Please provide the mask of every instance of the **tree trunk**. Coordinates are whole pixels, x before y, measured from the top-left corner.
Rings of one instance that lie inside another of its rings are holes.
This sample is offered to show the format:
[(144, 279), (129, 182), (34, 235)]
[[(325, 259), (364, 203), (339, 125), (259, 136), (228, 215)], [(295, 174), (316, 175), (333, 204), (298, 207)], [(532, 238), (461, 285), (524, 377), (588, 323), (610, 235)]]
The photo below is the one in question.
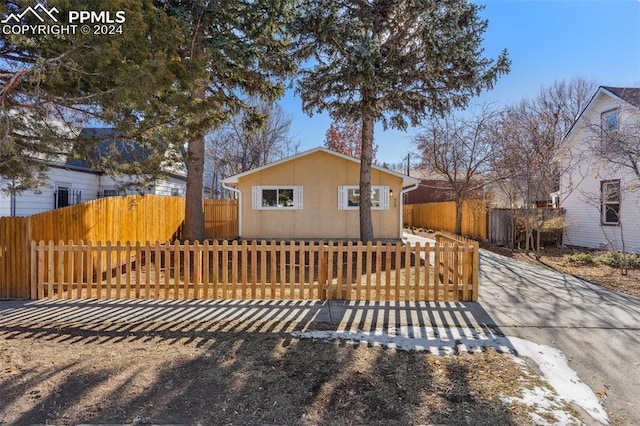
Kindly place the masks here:
[[(204, 179), (205, 134), (198, 134), (188, 141), (186, 164), (187, 170), (187, 174), (185, 204), (185, 219), (183, 231), (183, 240), (202, 242), (205, 238), (204, 233), (203, 195)], [(205, 94), (205, 81), (195, 92), (194, 96), (204, 100)]]
[(462, 221), (463, 205), (463, 201), (456, 198), (455, 203), (455, 208), (456, 210), (455, 215), (455, 219), (454, 234), (458, 235), (462, 235), (461, 230)]
[(371, 210), (371, 168), (373, 160), (373, 128), (374, 122), (369, 113), (364, 112), (362, 119), (362, 144), (360, 164), (360, 180), (359, 184), (360, 194), (359, 214), (360, 218), (360, 238), (362, 242), (374, 241), (374, 237)]

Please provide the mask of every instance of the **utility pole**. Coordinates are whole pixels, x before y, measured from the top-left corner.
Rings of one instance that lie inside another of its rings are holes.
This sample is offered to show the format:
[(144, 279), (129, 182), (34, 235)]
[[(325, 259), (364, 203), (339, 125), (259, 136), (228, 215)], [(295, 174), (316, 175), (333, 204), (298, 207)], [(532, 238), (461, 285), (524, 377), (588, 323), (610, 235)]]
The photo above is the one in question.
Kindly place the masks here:
[(406, 173), (408, 177), (410, 174), (410, 153), (408, 153), (407, 156), (407, 164)]

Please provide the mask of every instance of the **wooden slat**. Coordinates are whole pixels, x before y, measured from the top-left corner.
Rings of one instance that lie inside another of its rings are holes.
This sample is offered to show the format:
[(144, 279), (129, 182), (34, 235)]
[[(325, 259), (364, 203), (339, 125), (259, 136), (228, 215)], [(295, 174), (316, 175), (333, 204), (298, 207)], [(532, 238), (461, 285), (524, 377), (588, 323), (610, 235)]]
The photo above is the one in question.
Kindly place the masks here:
[[(70, 299), (73, 298), (74, 291), (75, 273), (74, 274), (76, 261), (75, 256), (73, 242), (69, 241), (64, 250), (67, 263), (67, 287), (66, 298)], [(59, 244), (64, 244), (61, 240)]]
[(203, 267), (202, 265), (203, 275), (202, 279), (203, 285), (203, 298), (207, 299), (211, 298), (210, 292), (211, 288), (210, 265), (211, 247), (209, 241), (205, 240), (203, 244), (202, 251), (202, 257)]
[(44, 283), (45, 283), (44, 279), (45, 273), (44, 275), (45, 253), (45, 245), (44, 241), (40, 241), (38, 247), (38, 254), (37, 258), (38, 268), (38, 299), (44, 298)]
[(160, 292), (161, 270), (161, 249), (160, 242), (156, 241), (153, 248), (154, 264), (154, 299), (160, 299)]
[(278, 299), (283, 299), (284, 297), (286, 286), (285, 288), (286, 282), (286, 252), (287, 252), (285, 243), (282, 242), (278, 244), (279, 249), (280, 261), (280, 267), (279, 294)]
[(382, 295), (382, 285), (383, 287), (382, 279), (383, 275), (382, 270), (382, 244), (379, 240), (375, 246), (375, 278), (376, 276), (375, 283), (375, 295), (373, 298), (378, 301), (383, 300)]
[(102, 275), (104, 270), (103, 267), (103, 260), (104, 252), (102, 242), (98, 240), (96, 247), (96, 261), (95, 280), (97, 288), (97, 298), (100, 299), (104, 298), (103, 292), (103, 288)]
[(47, 269), (46, 273), (47, 279), (47, 298), (54, 298), (53, 287), (55, 278), (54, 269), (54, 262), (53, 249), (54, 245), (53, 241), (49, 241), (46, 255), (47, 263)]
[(93, 253), (94, 253), (92, 240), (86, 243), (86, 253), (83, 249), (85, 263), (82, 264), (86, 266), (86, 271), (87, 295), (88, 299), (93, 297)]
[(333, 241), (329, 241), (326, 246), (327, 262), (327, 291), (329, 294), (330, 299), (339, 298), (338, 290), (335, 287), (333, 280), (333, 274), (334, 276), (333, 270), (334, 260), (333, 262), (334, 256), (333, 257), (334, 249)]
[(271, 241), (270, 246), (270, 295), (269, 299), (275, 299), (275, 292), (277, 280), (277, 250), (276, 252), (277, 247), (275, 243)]
[(347, 297), (346, 295), (347, 300), (352, 300), (353, 284), (354, 284), (353, 279), (353, 243), (350, 241), (348, 241), (346, 250), (347, 256), (346, 272), (347, 288)]
[(300, 242), (298, 249), (298, 262), (299, 290), (299, 294), (298, 299), (302, 300), (311, 298), (306, 294), (307, 281), (305, 276), (306, 274), (306, 270), (305, 265), (307, 265), (306, 254), (306, 247), (304, 242)]
[(105, 254), (106, 266), (106, 298), (108, 299), (112, 298), (112, 279), (113, 275), (112, 258), (113, 258), (112, 245), (111, 241), (107, 241)]
[(421, 278), (420, 257), (421, 247), (420, 242), (416, 242), (413, 258), (414, 260), (414, 276), (412, 281), (413, 293), (413, 300), (418, 302), (419, 298), (419, 285)]
[(250, 285), (251, 283), (250, 292), (250, 299), (258, 299), (257, 290), (258, 275), (257, 266), (258, 262), (257, 261), (260, 254), (257, 243), (254, 239), (251, 243), (251, 247), (249, 251), (250, 259)]
[(191, 267), (192, 251), (192, 246), (188, 240), (183, 243), (183, 247), (182, 252), (184, 259), (182, 262), (183, 271), (183, 275), (182, 298), (176, 295), (175, 298), (186, 299), (190, 299), (190, 290), (192, 281), (191, 276)]
[(392, 244), (388, 242), (385, 245), (385, 283), (384, 296), (384, 300), (388, 301), (392, 300), (391, 297), (391, 270)]
[(260, 253), (260, 287), (261, 289), (260, 298), (265, 299), (267, 298), (266, 294), (267, 276), (267, 248), (266, 241), (262, 240), (260, 243), (261, 250)]
[(247, 253), (247, 244), (246, 240), (243, 240), (240, 246), (240, 253), (239, 260), (241, 269), (240, 280), (240, 284), (242, 288), (241, 299), (247, 299), (250, 293), (250, 289), (248, 279), (249, 267), (249, 263)]
[(295, 268), (296, 264), (295, 260), (296, 252), (296, 247), (295, 242), (289, 242), (289, 280), (288, 278), (289, 287), (286, 295), (280, 296), (283, 298), (293, 299), (297, 299), (295, 292), (296, 286), (296, 270)]
[(229, 299), (228, 289), (229, 277), (229, 248), (226, 239), (222, 244), (221, 248), (222, 264), (222, 276), (220, 282), (222, 286), (222, 299)]
[(238, 298), (237, 287), (238, 289), (238, 241), (234, 240), (231, 245), (231, 286), (232, 284), (231, 290), (231, 294), (229, 298), (234, 299)]
[(372, 283), (371, 279), (372, 271), (372, 260), (371, 256), (372, 252), (372, 243), (370, 240), (366, 245), (366, 250), (364, 251), (366, 266), (366, 297), (365, 295), (366, 300), (371, 300), (371, 287)]
[(395, 247), (395, 257), (394, 266), (395, 272), (394, 295), (394, 301), (400, 301), (401, 283), (402, 258), (402, 246), (399, 242)]
[(30, 293), (30, 298), (36, 300), (34, 299), (38, 299), (38, 293), (37, 286), (38, 282), (37, 277), (37, 258), (38, 254), (37, 249), (37, 244), (35, 241), (31, 241), (31, 253), (30, 260), (31, 258), (30, 273), (30, 281), (31, 279), (30, 286), (31, 286)]
[(356, 267), (355, 271), (356, 275), (356, 294), (355, 299), (360, 300), (364, 299), (362, 291), (362, 263), (363, 249), (362, 242), (358, 241), (356, 248)]
[(213, 299), (218, 299), (219, 297), (218, 293), (219, 289), (219, 272), (220, 252), (220, 248), (218, 242), (214, 241), (211, 249), (212, 251), (212, 281), (213, 295)]

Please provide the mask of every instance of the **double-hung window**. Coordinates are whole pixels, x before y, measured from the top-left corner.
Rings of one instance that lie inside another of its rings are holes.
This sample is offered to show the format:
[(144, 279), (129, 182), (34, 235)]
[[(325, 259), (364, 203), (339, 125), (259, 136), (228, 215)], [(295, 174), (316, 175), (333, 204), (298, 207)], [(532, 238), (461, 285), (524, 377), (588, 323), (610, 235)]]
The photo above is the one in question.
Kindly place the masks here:
[(619, 180), (614, 180), (610, 181), (601, 181), (601, 220), (603, 225), (618, 225), (620, 222), (620, 203), (621, 199), (620, 182)]
[[(359, 210), (361, 196), (359, 186), (338, 186), (338, 210)], [(389, 186), (373, 186), (372, 184), (370, 197), (371, 197), (372, 210), (389, 210)]]
[(302, 210), (303, 206), (303, 190), (302, 186), (252, 186), (252, 208), (255, 210)]

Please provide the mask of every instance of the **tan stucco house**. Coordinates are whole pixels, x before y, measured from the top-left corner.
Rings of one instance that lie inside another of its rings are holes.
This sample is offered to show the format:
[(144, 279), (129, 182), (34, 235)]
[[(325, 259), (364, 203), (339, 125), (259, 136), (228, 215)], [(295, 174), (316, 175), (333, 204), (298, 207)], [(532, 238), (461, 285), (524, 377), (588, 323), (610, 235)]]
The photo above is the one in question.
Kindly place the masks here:
[[(319, 147), (225, 179), (222, 186), (237, 193), (239, 201), (239, 234), (242, 239), (359, 239), (359, 160), (321, 147)], [(417, 179), (373, 165), (371, 174), (372, 194), (372, 217), (375, 237), (382, 239), (400, 239), (402, 234), (402, 193), (415, 189), (419, 183)]]

